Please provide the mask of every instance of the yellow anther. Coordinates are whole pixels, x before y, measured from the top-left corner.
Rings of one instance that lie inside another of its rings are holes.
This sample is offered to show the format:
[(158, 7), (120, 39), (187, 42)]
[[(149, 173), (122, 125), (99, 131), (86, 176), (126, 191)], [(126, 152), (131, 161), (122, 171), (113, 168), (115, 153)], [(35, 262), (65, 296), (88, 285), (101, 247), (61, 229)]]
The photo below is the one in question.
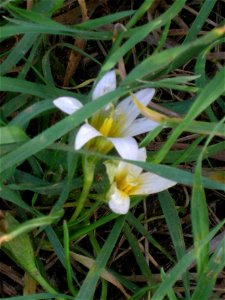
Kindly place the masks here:
[(110, 135), (109, 134), (113, 124), (113, 118), (111, 117), (107, 118), (105, 118), (105, 119), (99, 130), (102, 134), (102, 135), (106, 137)]

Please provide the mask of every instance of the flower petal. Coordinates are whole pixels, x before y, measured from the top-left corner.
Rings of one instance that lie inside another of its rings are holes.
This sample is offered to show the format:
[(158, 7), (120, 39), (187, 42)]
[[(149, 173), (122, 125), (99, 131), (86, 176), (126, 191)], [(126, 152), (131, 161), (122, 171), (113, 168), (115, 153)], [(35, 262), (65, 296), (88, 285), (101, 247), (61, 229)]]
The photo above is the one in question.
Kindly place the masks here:
[(95, 87), (92, 94), (92, 100), (94, 100), (116, 89), (116, 74), (115, 70), (114, 70), (107, 72), (100, 80)]
[(118, 161), (108, 160), (109, 161), (105, 161), (104, 164), (106, 168), (106, 172), (108, 176), (110, 184), (112, 184), (117, 171), (118, 165)]
[(109, 202), (109, 206), (112, 211), (118, 214), (125, 214), (128, 212), (130, 205), (130, 200), (129, 196), (121, 191), (115, 187), (114, 187), (113, 191), (110, 195)]
[(71, 97), (66, 97), (66, 96), (64, 97), (60, 97), (56, 99), (53, 101), (54, 105), (64, 112), (70, 115), (71, 114), (72, 114), (83, 106), (83, 105), (80, 101), (76, 99)]
[[(140, 113), (140, 111), (137, 107), (133, 101), (131, 96), (129, 96), (119, 103), (116, 108), (121, 113), (126, 115), (127, 122), (126, 125), (129, 126), (137, 117)], [(155, 92), (155, 89), (147, 88), (145, 89), (143, 89), (134, 94), (135, 96), (141, 104), (142, 103), (145, 107), (150, 102)]]
[(123, 137), (119, 138), (106, 138), (110, 141), (111, 141), (114, 146), (121, 157), (125, 159), (134, 159), (134, 157), (136, 157), (138, 149), (138, 145), (135, 139), (131, 137)]
[[(125, 161), (120, 161), (118, 164), (117, 169), (114, 173), (114, 175), (117, 173), (121, 173), (126, 170), (126, 172), (128, 177), (131, 176), (132, 178), (136, 177), (140, 175), (143, 169), (142, 168), (131, 163), (123, 162)], [(140, 161), (145, 161), (147, 156), (145, 147), (138, 149), (132, 151), (132, 153), (130, 153), (130, 157), (125, 159), (128, 159)]]
[(102, 136), (100, 132), (98, 131), (93, 127), (89, 124), (87, 123), (83, 125), (82, 125), (78, 131), (78, 132), (75, 139), (75, 149), (78, 150), (89, 141), (94, 138), (98, 136)]
[(140, 184), (133, 194), (137, 195), (146, 194), (151, 194), (155, 193), (160, 192), (169, 188), (177, 184), (176, 183), (176, 182), (162, 177), (156, 174), (148, 172), (144, 173), (139, 176), (140, 182)]
[(123, 131), (123, 135), (127, 136), (134, 136), (145, 133), (151, 131), (160, 125), (160, 124), (149, 119), (145, 118), (139, 118), (135, 120), (134, 119), (133, 123), (126, 127)]

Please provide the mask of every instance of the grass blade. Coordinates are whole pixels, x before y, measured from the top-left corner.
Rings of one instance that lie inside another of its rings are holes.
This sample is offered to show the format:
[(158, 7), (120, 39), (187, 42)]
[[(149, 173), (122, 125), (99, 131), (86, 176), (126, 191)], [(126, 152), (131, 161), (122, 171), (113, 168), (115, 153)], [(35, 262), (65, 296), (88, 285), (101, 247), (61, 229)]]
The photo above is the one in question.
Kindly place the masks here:
[(108, 237), (97, 258), (96, 259), (95, 263), (88, 273), (76, 298), (76, 300), (91, 300), (93, 296), (94, 291), (99, 278), (102, 271), (105, 267), (114, 247), (117, 240), (119, 236), (123, 226), (125, 218), (126, 217), (122, 216), (118, 218), (117, 219)]

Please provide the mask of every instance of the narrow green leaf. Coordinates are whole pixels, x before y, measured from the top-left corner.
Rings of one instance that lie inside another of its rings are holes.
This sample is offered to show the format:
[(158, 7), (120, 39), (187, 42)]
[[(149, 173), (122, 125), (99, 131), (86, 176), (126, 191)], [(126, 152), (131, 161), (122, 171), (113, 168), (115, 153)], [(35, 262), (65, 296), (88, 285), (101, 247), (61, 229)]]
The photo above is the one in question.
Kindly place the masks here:
[(42, 84), (35, 83), (20, 79), (7, 77), (1, 77), (0, 75), (0, 87), (1, 91), (12, 92), (17, 92), (22, 93), (26, 95), (28, 94), (33, 95), (40, 97), (44, 99), (51, 98), (55, 98), (61, 96), (69, 96), (77, 98), (82, 100), (86, 99), (86, 97), (80, 94), (64, 90), (50, 86)]
[(167, 250), (164, 249), (152, 236), (147, 230), (141, 223), (139, 219), (137, 219), (130, 211), (127, 215), (127, 220), (131, 226), (135, 228), (140, 234), (146, 237), (146, 238), (149, 242), (151, 244), (162, 253), (171, 261), (174, 262), (174, 260)]
[(13, 143), (23, 142), (28, 140), (28, 136), (26, 134), (20, 127), (14, 126), (6, 126), (4, 127), (0, 127), (0, 145), (6, 144)]
[(201, 161), (197, 163), (195, 174), (195, 178), (193, 186), (191, 206), (192, 230), (193, 230), (195, 250), (197, 264), (197, 268), (198, 274), (201, 274), (207, 266), (209, 252), (209, 245), (206, 245), (204, 248), (200, 247), (202, 241), (208, 233), (209, 229), (208, 211), (207, 206), (205, 194), (202, 184), (201, 173)]
[(119, 217), (118, 217), (108, 237), (95, 261), (94, 265), (91, 268), (86, 277), (78, 294), (76, 298), (76, 300), (91, 300), (93, 296), (97, 283), (101, 273), (105, 267), (120, 234), (124, 223), (125, 217), (126, 216), (121, 216)]
[(169, 66), (171, 71), (175, 66), (178, 67), (178, 65), (172, 65), (177, 61), (179, 57), (182, 58), (179, 62), (179, 65), (191, 58), (220, 37), (224, 34), (225, 28), (221, 27), (222, 28), (217, 28), (208, 33), (202, 37), (191, 43), (187, 45), (177, 46), (161, 52), (160, 53), (156, 53), (152, 55), (147, 58), (133, 69), (126, 77), (122, 83), (124, 85), (129, 85), (137, 83), (137, 79), (141, 80), (148, 76), (153, 77), (156, 72), (158, 72)]
[(140, 268), (141, 271), (149, 285), (152, 285), (154, 282), (151, 271), (149, 267), (146, 262), (145, 258), (141, 250), (138, 242), (135, 237), (132, 233), (128, 224), (126, 223), (125, 222), (123, 230), (127, 239), (128, 243), (129, 243), (135, 258), (139, 268)]
[(191, 27), (188, 31), (188, 32), (183, 43), (183, 44), (187, 44), (188, 43), (195, 38), (201, 29), (203, 25), (206, 21), (213, 8), (217, 2), (217, 0), (204, 0), (200, 10), (197, 15), (193, 23), (192, 21)]
[(134, 26), (137, 22), (150, 8), (154, 1), (155, 0), (147, 0), (143, 2), (143, 3), (135, 13), (131, 19), (130, 19), (126, 25), (126, 29), (129, 29)]
[(64, 246), (65, 262), (66, 264), (67, 282), (69, 290), (74, 297), (77, 293), (73, 285), (72, 274), (72, 269), (70, 259), (70, 250), (69, 237), (69, 233), (67, 224), (65, 220), (64, 220), (63, 224)]
[[(182, 228), (180, 221), (179, 216), (176, 209), (174, 199), (173, 199), (168, 191), (164, 191), (158, 194), (159, 201), (165, 217), (170, 234), (175, 250), (178, 262), (183, 256), (184, 256), (186, 251), (185, 246), (184, 238)], [(189, 287), (189, 280), (188, 273), (185, 273), (183, 277), (183, 281), (185, 289), (187, 300), (190, 296)]]
[(225, 236), (224, 236), (219, 244), (216, 248), (215, 252), (214, 253), (210, 259), (207, 269), (202, 273), (200, 275), (197, 284), (197, 286), (193, 294), (191, 299), (193, 300), (206, 299), (210, 299), (211, 294), (213, 289), (215, 285), (218, 274), (222, 271), (225, 266)]
[[(205, 87), (201, 92), (193, 104), (183, 120), (183, 122), (178, 125), (174, 130), (167, 141), (158, 153), (157, 157), (154, 162), (160, 162), (166, 155), (171, 147), (182, 132), (183, 131), (187, 128), (188, 124), (193, 120), (206, 108), (212, 103), (224, 92), (225, 88), (224, 81), (224, 77), (225, 67), (223, 67), (215, 76)], [(216, 85), (216, 89), (214, 88)]]
[[(4, 239), (4, 243), (2, 245), (3, 250), (18, 264), (36, 280), (46, 291), (57, 295), (57, 291), (52, 287), (49, 284), (41, 274), (37, 268), (35, 262), (35, 258), (33, 248), (28, 233), (22, 233), (21, 229), (23, 226), (23, 224), (20, 224), (11, 214), (7, 212), (4, 217), (0, 222), (0, 237), (3, 242), (3, 238), (7, 235), (13, 235), (13, 233), (20, 231), (20, 234), (13, 239), (8, 241)], [(31, 220), (27, 222), (34, 221)], [(56, 297), (59, 300), (61, 299)]]
[(10, 123), (10, 124), (15, 125), (17, 125), (23, 128), (24, 127), (29, 123), (29, 121), (42, 114), (42, 113), (49, 112), (49, 114), (51, 110), (55, 109), (55, 106), (54, 106), (52, 101), (50, 100), (42, 100), (44, 101), (37, 102), (28, 107), (24, 110), (19, 113), (15, 118), (14, 117)]
[(71, 36), (82, 39), (85, 36), (86, 39), (95, 40), (111, 40), (112, 36), (112, 33), (108, 31), (103, 31), (99, 32), (95, 31), (81, 30), (74, 28), (76, 27), (69, 26), (65, 26), (58, 23), (50, 24), (47, 25), (43, 24), (38, 24), (27, 22), (19, 22), (17, 21), (18, 24), (14, 25), (7, 25), (1, 28), (0, 35), (1, 35), (1, 39), (5, 39), (7, 38), (15, 35), (27, 33), (32, 34), (45, 34), (66, 35)]
[[(186, 254), (180, 260), (176, 265), (176, 266), (171, 269), (167, 274), (167, 277), (159, 286), (152, 298), (152, 300), (163, 300), (166, 295), (169, 288), (173, 287), (173, 286), (178, 279), (182, 277), (182, 275), (186, 272), (188, 268), (194, 260), (195, 258), (195, 254), (194, 250), (195, 249), (191, 250)], [(202, 244), (200, 245), (200, 249), (201, 248), (205, 247), (217, 232), (218, 232), (225, 222), (225, 221), (223, 221), (218, 224), (207, 236), (203, 241), (202, 239)]]
[[(108, 58), (106, 62), (103, 66), (101, 71), (103, 73), (109, 70), (114, 67), (117, 62), (131, 49), (139, 42), (143, 40), (150, 32), (164, 25), (165, 24), (175, 16), (178, 14), (178, 13), (182, 8), (186, 1), (187, 0), (176, 0), (172, 6), (163, 14), (154, 20), (142, 26), (135, 28), (135, 31), (133, 31), (129, 39), (119, 47), (117, 43), (114, 46), (112, 53)], [(125, 79), (125, 84), (127, 84), (127, 79)], [(135, 81), (138, 77), (135, 77)], [(99, 74), (100, 76), (103, 74)]]
[[(62, 216), (64, 212), (62, 211), (64, 210), (60, 210), (47, 216), (43, 216), (32, 219), (29, 220), (21, 224), (18, 223), (17, 226), (14, 226), (12, 231), (11, 229), (7, 234), (1, 236), (0, 239), (0, 244), (4, 242), (4, 243), (7, 242), (7, 243), (15, 238), (18, 238), (18, 236), (23, 235), (29, 232), (38, 227), (49, 225), (53, 223), (58, 221)], [(7, 215), (6, 218), (7, 220)]]
[(29, 34), (24, 35), (23, 37), (16, 45), (12, 50), (5, 60), (4, 60), (2, 64), (1, 63), (0, 74), (1, 76), (6, 74), (9, 71), (22, 59), (32, 46), (39, 37), (39, 34), (27, 33)]
[(26, 203), (22, 200), (22, 199), (18, 194), (14, 192), (6, 186), (2, 185), (0, 188), (0, 194), (1, 198), (10, 202), (18, 206), (19, 207), (23, 208), (23, 209), (33, 213), (33, 209)]

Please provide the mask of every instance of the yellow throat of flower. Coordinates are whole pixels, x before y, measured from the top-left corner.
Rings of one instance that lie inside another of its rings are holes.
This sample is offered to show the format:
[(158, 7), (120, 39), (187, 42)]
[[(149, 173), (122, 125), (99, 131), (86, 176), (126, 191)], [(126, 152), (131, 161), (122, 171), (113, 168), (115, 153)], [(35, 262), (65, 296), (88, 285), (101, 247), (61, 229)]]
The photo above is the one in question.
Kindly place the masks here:
[(94, 128), (100, 132), (105, 137), (121, 137), (121, 133), (123, 128), (126, 123), (126, 119), (125, 115), (116, 110), (112, 104), (109, 109), (104, 109), (98, 112), (91, 118), (90, 123)]
[(114, 121), (112, 117), (111, 116), (106, 118), (105, 119), (102, 124), (100, 128), (99, 127), (99, 131), (103, 134), (102, 135), (106, 137), (109, 136), (110, 131), (112, 130), (112, 126), (114, 125)]
[(124, 193), (128, 195), (132, 195), (138, 187), (140, 183), (140, 181), (138, 177), (134, 176), (129, 174), (129, 172), (127, 173), (128, 170), (124, 169), (126, 170), (122, 170), (115, 178), (115, 181), (118, 189)]

